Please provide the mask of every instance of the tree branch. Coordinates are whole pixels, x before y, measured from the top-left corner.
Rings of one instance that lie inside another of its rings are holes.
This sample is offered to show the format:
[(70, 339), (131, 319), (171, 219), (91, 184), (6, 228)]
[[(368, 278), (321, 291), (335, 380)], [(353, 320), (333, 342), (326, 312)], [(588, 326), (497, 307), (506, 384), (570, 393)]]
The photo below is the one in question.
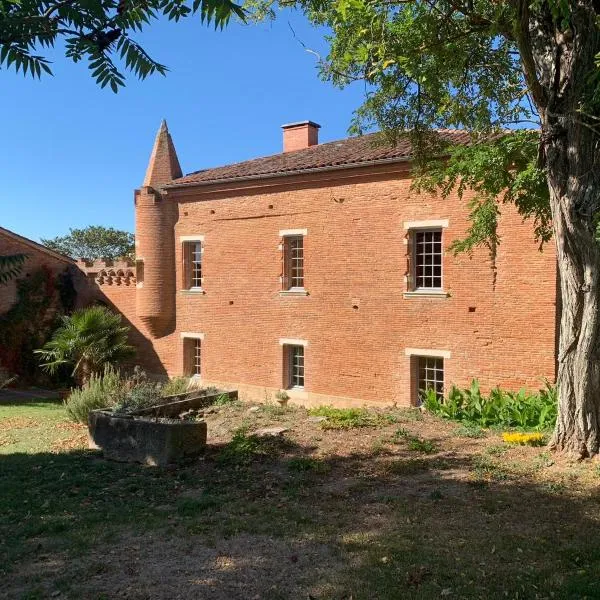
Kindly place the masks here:
[(547, 93), (540, 83), (537, 74), (532, 49), (529, 25), (530, 14), (527, 0), (515, 0), (518, 18), (516, 28), (516, 40), (519, 48), (525, 79), (535, 102), (540, 107), (545, 107), (547, 103)]

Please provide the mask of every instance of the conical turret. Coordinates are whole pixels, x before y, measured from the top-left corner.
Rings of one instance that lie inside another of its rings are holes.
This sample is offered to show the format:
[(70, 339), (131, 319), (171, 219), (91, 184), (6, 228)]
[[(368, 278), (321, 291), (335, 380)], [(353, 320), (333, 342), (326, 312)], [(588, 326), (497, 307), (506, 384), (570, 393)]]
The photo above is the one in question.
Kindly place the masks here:
[(174, 145), (165, 120), (163, 119), (157, 134), (145, 176), (143, 186), (149, 186), (154, 188), (158, 188), (167, 183), (182, 176), (182, 172)]
[(143, 281), (138, 281), (136, 297), (136, 313), (152, 337), (160, 337), (172, 330), (175, 318), (175, 253), (174, 228), (177, 215), (177, 207), (167, 199), (161, 188), (182, 175), (181, 169), (175, 149), (165, 121), (163, 120), (156, 137), (144, 180), (143, 187), (135, 192), (136, 218), (136, 258), (142, 268), (137, 271), (143, 274)]

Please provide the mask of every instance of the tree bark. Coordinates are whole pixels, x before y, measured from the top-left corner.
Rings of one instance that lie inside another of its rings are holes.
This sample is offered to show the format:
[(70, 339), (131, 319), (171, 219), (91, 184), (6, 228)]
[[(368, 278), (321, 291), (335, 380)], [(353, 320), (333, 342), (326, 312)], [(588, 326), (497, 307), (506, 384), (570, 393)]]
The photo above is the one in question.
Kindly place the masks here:
[(592, 98), (593, 88), (599, 84), (590, 77), (596, 70), (595, 57), (600, 51), (600, 32), (595, 23), (596, 8), (594, 0), (570, 2), (571, 11), (569, 27), (546, 14), (530, 22), (531, 43), (537, 51), (536, 60), (540, 82), (545, 91), (545, 97), (538, 107), (542, 124), (542, 149), (549, 188), (557, 255), (562, 307), (557, 361), (558, 415), (556, 426), (550, 445), (554, 449), (567, 452), (582, 458), (598, 455), (600, 447), (600, 245), (596, 239), (596, 226), (600, 211), (600, 118), (599, 101)]
[(76, 380), (80, 387), (82, 387), (89, 382), (91, 377), (92, 371), (91, 365), (89, 361), (85, 359), (81, 359), (80, 367), (76, 374)]

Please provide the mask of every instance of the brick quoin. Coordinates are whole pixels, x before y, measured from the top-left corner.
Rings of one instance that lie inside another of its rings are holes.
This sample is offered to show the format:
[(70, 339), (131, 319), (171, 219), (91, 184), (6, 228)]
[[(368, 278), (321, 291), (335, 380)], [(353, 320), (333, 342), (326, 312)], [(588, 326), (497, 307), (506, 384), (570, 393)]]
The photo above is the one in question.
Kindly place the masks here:
[[(239, 388), (243, 397), (257, 401), (271, 398), (284, 386), (284, 355), (281, 338), (305, 340), (305, 390), (290, 390), (291, 400), (305, 405), (328, 404), (343, 406), (392, 403), (407, 406), (415, 401), (414, 369), (406, 349), (444, 351), (445, 385), (467, 386), (476, 377), (485, 391), (496, 385), (509, 389), (541, 387), (541, 378), (555, 379), (557, 277), (555, 249), (550, 243), (540, 252), (533, 238), (532, 223), (524, 222), (511, 206), (502, 206), (495, 277), (487, 250), (477, 248), (472, 255), (454, 255), (447, 249), (452, 241), (466, 235), (470, 194), (445, 198), (411, 191), (410, 164), (404, 161), (254, 178), (231, 178), (194, 185), (169, 185), (182, 174), (165, 124), (156, 141), (164, 151), (155, 148), (144, 186), (136, 192), (137, 257), (144, 260), (144, 283), (98, 284), (98, 267), (85, 267), (101, 298), (122, 313), (132, 328), (132, 339), (138, 348), (137, 361), (151, 372), (173, 376), (186, 372), (183, 333), (202, 334), (202, 382)], [(449, 225), (443, 229), (443, 274), (446, 297), (405, 297), (408, 245), (405, 222), (447, 220)], [(281, 295), (282, 260), (280, 230), (304, 229), (305, 296)], [(185, 291), (181, 237), (203, 238), (203, 291)], [(303, 131), (292, 134), (304, 139), (299, 149), (311, 147), (308, 121)]]

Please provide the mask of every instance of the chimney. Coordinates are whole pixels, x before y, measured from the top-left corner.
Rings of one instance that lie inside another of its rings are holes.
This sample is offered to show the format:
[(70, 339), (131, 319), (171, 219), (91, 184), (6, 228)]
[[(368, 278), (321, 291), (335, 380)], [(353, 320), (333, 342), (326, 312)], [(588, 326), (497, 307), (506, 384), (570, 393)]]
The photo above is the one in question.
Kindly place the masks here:
[(318, 145), (318, 132), (320, 125), (311, 121), (301, 121), (282, 125), (283, 133), (283, 152), (289, 152), (307, 148), (314, 145)]

